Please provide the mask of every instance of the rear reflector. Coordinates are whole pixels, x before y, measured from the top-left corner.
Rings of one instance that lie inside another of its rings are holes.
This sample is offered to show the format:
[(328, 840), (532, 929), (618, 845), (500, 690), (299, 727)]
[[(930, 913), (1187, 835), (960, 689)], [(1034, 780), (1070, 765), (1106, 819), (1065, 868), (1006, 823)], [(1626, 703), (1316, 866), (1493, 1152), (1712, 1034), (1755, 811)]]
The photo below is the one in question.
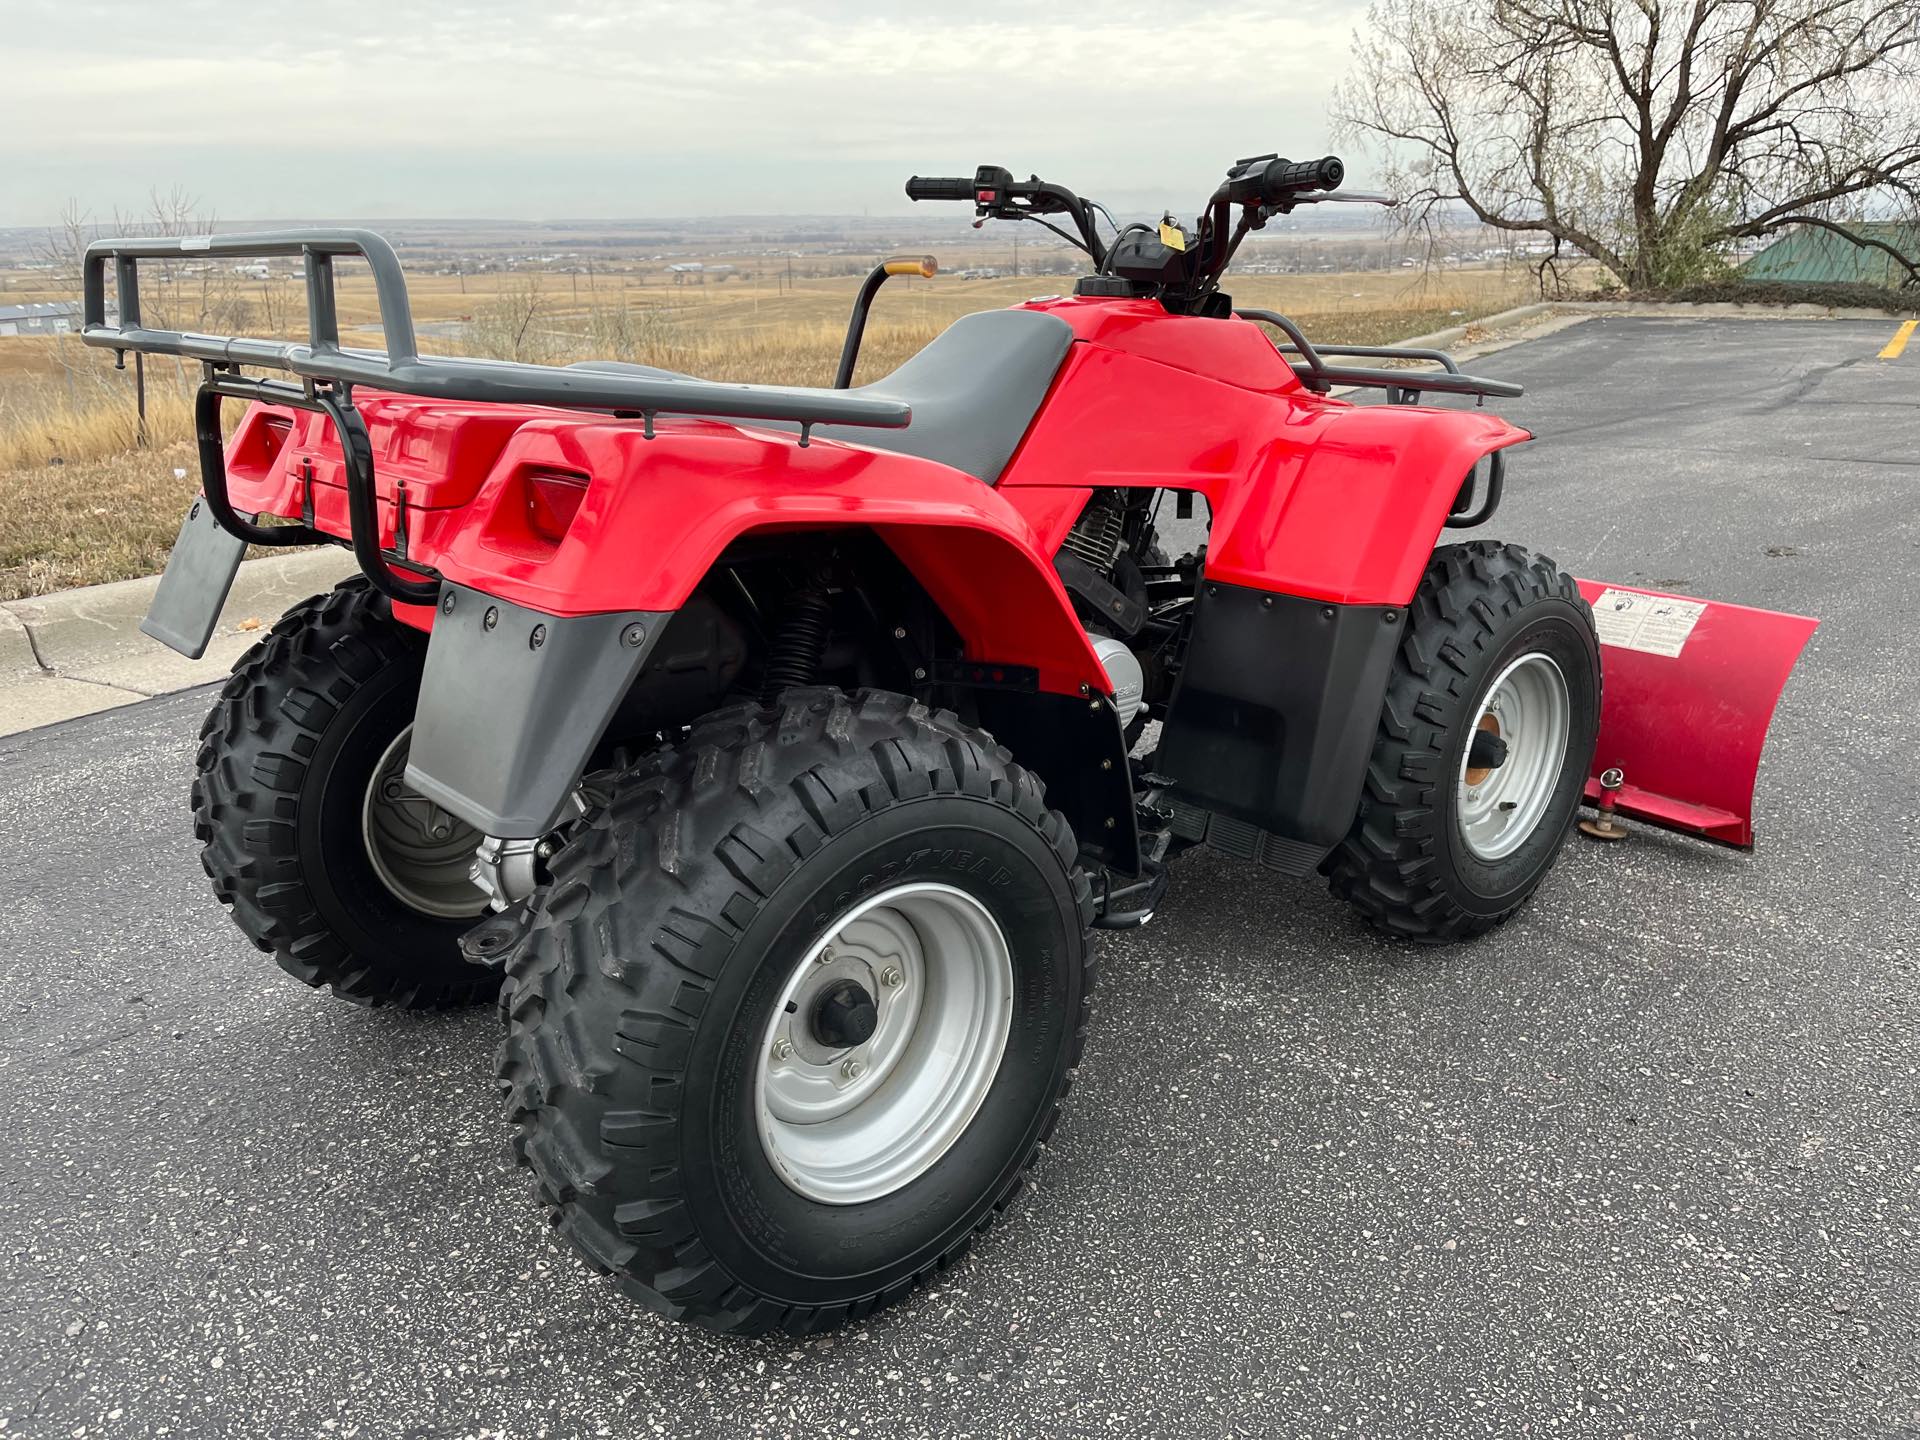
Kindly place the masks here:
[(572, 523), (584, 498), (588, 484), (587, 476), (567, 472), (542, 470), (530, 472), (526, 478), (527, 513), (528, 525), (535, 535), (553, 544), (559, 543)]

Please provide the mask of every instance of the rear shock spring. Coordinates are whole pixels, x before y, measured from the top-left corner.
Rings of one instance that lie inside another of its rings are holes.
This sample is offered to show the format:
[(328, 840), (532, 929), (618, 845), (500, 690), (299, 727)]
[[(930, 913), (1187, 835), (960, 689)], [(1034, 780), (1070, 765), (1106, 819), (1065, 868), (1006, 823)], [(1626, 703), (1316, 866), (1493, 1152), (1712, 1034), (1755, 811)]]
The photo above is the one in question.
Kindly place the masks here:
[(816, 583), (788, 595), (781, 625), (770, 649), (761, 696), (763, 703), (772, 704), (783, 690), (811, 683), (816, 677), (829, 635), (832, 606), (824, 587)]

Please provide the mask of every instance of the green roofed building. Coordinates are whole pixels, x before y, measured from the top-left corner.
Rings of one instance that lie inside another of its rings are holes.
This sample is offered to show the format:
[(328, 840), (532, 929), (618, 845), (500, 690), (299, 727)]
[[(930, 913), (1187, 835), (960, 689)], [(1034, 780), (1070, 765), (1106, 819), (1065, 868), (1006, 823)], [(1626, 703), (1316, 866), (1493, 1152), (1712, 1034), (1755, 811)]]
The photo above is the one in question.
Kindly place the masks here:
[[(1815, 227), (1797, 226), (1785, 232), (1771, 244), (1748, 259), (1741, 268), (1744, 279), (1793, 282), (1870, 284), (1897, 288), (1910, 282), (1910, 272), (1884, 251), (1869, 245), (1862, 245), (1845, 236)], [(1913, 261), (1920, 262), (1920, 224), (1893, 222), (1853, 222), (1846, 226), (1851, 232), (1889, 244)]]

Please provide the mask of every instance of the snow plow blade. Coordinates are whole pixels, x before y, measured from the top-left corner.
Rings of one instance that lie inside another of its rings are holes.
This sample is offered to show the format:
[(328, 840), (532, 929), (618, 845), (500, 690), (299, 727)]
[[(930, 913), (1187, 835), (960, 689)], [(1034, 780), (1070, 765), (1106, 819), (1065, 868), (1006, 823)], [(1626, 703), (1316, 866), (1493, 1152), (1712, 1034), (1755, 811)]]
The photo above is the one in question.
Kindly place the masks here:
[(1760, 758), (1772, 716), (1789, 674), (1819, 622), (1812, 618), (1580, 579), (1582, 593), (1592, 606), (1602, 647), (1603, 700), (1599, 739), (1586, 789), (1587, 802), (1604, 808), (1608, 790), (1617, 814), (1740, 849), (1753, 848), (1752, 797)]

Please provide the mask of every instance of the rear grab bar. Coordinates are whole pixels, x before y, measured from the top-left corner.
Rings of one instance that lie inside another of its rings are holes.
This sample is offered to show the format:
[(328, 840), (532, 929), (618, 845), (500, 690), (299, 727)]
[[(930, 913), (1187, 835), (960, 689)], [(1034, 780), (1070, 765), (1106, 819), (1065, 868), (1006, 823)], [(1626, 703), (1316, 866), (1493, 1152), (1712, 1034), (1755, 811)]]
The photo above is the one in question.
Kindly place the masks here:
[[(420, 355), (403, 272), (390, 243), (373, 232), (355, 229), (309, 229), (246, 234), (100, 240), (88, 245), (83, 266), (83, 342), (118, 353), (168, 354), (201, 361), (204, 378), (196, 400), (196, 428), (203, 490), (214, 517), (228, 532), (253, 544), (282, 546), (341, 542), (314, 527), (310, 514), (298, 525), (264, 526), (235, 512), (228, 497), (220, 400), (231, 397), (325, 413), (332, 422), (346, 461), (352, 550), (371, 584), (397, 602), (431, 605), (438, 594), (439, 577), (404, 554), (404, 511), (398, 519), (395, 550), (380, 544), (372, 449), (352, 395), (354, 385), (434, 399), (581, 409), (643, 419), (649, 439), (661, 413), (739, 420), (779, 420), (798, 423), (802, 447), (816, 424), (901, 428), (912, 421), (908, 404), (838, 391), (683, 380), (528, 364)], [(307, 341), (207, 335), (145, 326), (138, 279), (141, 260), (293, 257), (302, 259), (307, 313)], [(372, 273), (386, 349), (342, 347), (334, 274), (336, 257), (364, 258)], [(242, 366), (287, 372), (294, 382), (243, 376)], [(107, 318), (108, 265), (114, 273), (116, 315)], [(412, 579), (393, 573), (396, 565), (425, 578)]]
[[(675, 380), (531, 364), (420, 356), (403, 273), (391, 245), (374, 232), (352, 229), (314, 229), (247, 234), (99, 240), (88, 246), (83, 270), (84, 343), (108, 349), (183, 356), (219, 369), (250, 366), (286, 371), (305, 381), (355, 385), (436, 399), (632, 412), (649, 417), (665, 413), (820, 424), (899, 428), (911, 423), (910, 407), (901, 402), (802, 388)], [(309, 338), (304, 342), (198, 334), (147, 327), (142, 323), (138, 271), (142, 259), (302, 257), (304, 265)], [(364, 258), (372, 273), (386, 342), (385, 352), (341, 347), (333, 262), (341, 256)], [(113, 265), (118, 306), (117, 323), (108, 323), (105, 270)]]

